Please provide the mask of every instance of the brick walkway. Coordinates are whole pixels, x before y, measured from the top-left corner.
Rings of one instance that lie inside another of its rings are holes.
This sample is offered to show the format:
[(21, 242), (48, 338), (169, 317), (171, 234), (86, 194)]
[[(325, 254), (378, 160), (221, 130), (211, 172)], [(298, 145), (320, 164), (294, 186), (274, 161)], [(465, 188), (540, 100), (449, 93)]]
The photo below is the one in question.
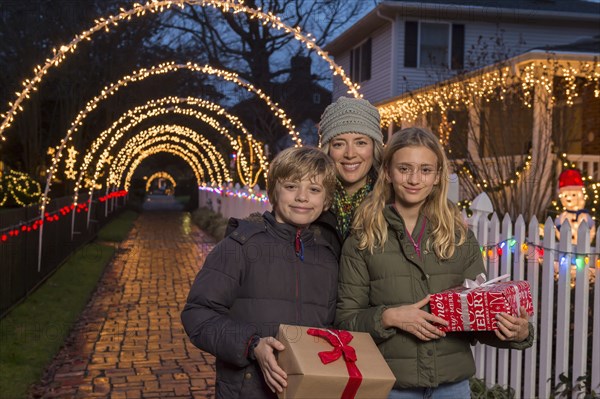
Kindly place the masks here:
[(122, 243), (112, 264), (108, 266), (95, 294), (80, 318), (64, 347), (54, 360), (42, 379), (32, 390), (33, 397), (54, 398), (78, 398), (97, 397), (124, 398), (210, 398), (214, 396), (214, 357), (195, 348), (189, 341), (180, 322), (180, 315), (190, 286), (205, 256), (213, 246), (212, 239), (195, 227), (187, 213), (147, 213), (140, 215), (128, 239)]

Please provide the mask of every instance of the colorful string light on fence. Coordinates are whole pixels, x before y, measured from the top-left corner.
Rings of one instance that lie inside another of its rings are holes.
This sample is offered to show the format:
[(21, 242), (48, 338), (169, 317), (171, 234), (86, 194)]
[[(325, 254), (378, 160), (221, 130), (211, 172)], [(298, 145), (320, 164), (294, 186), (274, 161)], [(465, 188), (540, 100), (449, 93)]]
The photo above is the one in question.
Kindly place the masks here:
[[(530, 241), (526, 240), (520, 243), (514, 238), (509, 238), (498, 243), (479, 246), (483, 257), (491, 259), (502, 256), (507, 251), (513, 254), (519, 245), (521, 253), (533, 260), (534, 259), (542, 260), (545, 253), (552, 252), (559, 255), (559, 263), (562, 264), (568, 258), (572, 259), (572, 264), (578, 266), (588, 266), (590, 262), (590, 257), (596, 257), (600, 256), (599, 252), (592, 252), (588, 253), (572, 251), (564, 251), (554, 248), (548, 248)], [(600, 267), (599, 258), (596, 262), (596, 267)]]

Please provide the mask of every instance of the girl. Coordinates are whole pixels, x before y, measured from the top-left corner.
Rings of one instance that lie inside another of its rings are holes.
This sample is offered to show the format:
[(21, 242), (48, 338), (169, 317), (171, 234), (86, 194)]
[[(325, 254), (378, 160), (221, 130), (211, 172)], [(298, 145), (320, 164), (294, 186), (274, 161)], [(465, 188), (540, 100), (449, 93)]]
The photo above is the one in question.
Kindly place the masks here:
[(389, 398), (470, 398), (469, 378), (476, 372), (470, 346), (474, 338), (494, 346), (522, 349), (532, 346), (533, 334), (524, 308), (519, 318), (503, 314), (499, 319), (499, 330), (495, 332), (467, 333), (444, 333), (432, 323), (447, 324), (444, 320), (429, 313), (429, 295), (461, 284), (465, 278), (474, 279), (484, 268), (478, 242), (471, 231), (467, 229), (457, 208), (447, 200), (448, 180), (448, 163), (438, 139), (430, 132), (419, 128), (409, 128), (395, 133), (384, 151), (382, 168), (372, 194), (359, 206), (353, 225), (354, 233), (344, 244), (340, 268), (336, 325), (342, 329), (370, 332), (397, 379)]

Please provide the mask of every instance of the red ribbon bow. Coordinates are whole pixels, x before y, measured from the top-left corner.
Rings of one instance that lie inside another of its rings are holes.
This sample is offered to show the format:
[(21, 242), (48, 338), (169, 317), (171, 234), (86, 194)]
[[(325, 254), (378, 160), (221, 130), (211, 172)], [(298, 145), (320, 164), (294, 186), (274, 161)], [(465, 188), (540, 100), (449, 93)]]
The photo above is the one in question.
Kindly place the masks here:
[(353, 338), (352, 334), (348, 331), (331, 329), (325, 330), (309, 328), (306, 333), (313, 336), (320, 337), (328, 341), (335, 348), (332, 350), (319, 352), (318, 354), (323, 364), (328, 364), (337, 360), (343, 355), (348, 372), (350, 378), (342, 394), (341, 399), (354, 399), (362, 381), (362, 375), (355, 363), (357, 359), (356, 353), (354, 348), (348, 344)]

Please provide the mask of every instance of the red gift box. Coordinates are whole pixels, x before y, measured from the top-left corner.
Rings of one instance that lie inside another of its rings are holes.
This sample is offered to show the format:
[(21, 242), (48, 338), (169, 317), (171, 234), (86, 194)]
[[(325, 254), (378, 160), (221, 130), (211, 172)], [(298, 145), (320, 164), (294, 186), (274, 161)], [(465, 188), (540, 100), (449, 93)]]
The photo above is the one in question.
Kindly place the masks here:
[[(529, 281), (511, 281), (499, 282), (495, 279), (472, 288), (461, 286), (446, 290), (436, 294), (432, 294), (430, 298), (430, 305), (431, 313), (448, 321), (449, 325), (445, 327), (439, 326), (442, 331), (490, 331), (498, 329), (496, 313), (507, 313), (514, 316), (519, 316), (519, 307), (524, 307), (529, 315), (533, 316), (533, 305)], [(502, 275), (499, 279), (509, 277)]]

